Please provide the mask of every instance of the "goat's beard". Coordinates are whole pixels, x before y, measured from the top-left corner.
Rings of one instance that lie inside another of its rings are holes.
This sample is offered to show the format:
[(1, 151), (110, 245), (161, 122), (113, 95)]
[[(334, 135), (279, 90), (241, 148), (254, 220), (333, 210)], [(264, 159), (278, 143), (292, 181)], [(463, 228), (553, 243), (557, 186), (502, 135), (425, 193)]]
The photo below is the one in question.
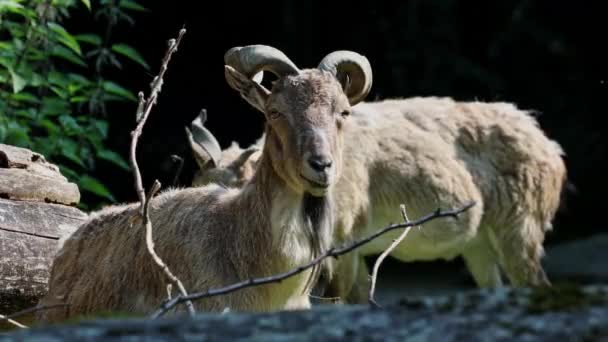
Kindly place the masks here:
[[(307, 236), (313, 252), (311, 259), (313, 259), (324, 253), (330, 248), (333, 232), (333, 215), (332, 198), (330, 193), (320, 197), (305, 193), (303, 198), (302, 211), (303, 216), (307, 229)], [(324, 261), (321, 265), (314, 267), (308, 286), (314, 286), (322, 273), (327, 278), (331, 278), (332, 271), (332, 263)]]

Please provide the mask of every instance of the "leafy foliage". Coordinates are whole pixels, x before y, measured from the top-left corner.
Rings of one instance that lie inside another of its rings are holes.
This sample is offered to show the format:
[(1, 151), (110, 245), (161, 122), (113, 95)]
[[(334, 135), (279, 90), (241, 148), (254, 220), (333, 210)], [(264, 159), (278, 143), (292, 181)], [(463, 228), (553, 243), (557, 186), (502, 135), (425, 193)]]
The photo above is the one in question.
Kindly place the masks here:
[[(134, 48), (123, 42), (110, 42), (111, 32), (120, 22), (135, 23), (128, 11), (140, 12), (148, 10), (133, 0), (101, 0), (97, 3), (86, 0), (0, 0), (0, 142), (28, 148), (40, 153), (59, 166), (66, 177), (78, 184), (80, 189), (107, 201), (115, 201), (111, 191), (92, 175), (98, 161), (103, 160), (127, 171), (131, 168), (121, 155), (106, 148), (104, 144), (108, 136), (108, 124), (106, 118), (106, 104), (112, 101), (137, 101), (136, 95), (116, 82), (103, 77), (106, 67), (122, 68), (123, 58), (146, 69), (150, 68), (145, 60)], [(95, 19), (105, 21), (107, 29), (102, 35), (88, 32), (73, 35), (62, 24), (78, 6), (84, 6)]]

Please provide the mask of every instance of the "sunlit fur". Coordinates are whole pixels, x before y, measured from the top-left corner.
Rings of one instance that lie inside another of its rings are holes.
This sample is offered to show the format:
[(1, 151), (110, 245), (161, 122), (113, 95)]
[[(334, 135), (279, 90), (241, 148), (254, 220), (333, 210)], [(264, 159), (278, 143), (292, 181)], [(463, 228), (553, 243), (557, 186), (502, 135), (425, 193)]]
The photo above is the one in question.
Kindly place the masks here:
[[(299, 177), (306, 154), (322, 152), (330, 156), (337, 165), (341, 164), (342, 135), (340, 127), (346, 120), (339, 114), (350, 106), (338, 81), (328, 73), (317, 70), (304, 70), (300, 75), (284, 77), (274, 86), (266, 104), (267, 111), (266, 140), (254, 173), (242, 173), (251, 177), (239, 189), (210, 184), (200, 187), (164, 191), (151, 201), (150, 212), (156, 251), (190, 292), (204, 291), (252, 278), (268, 276), (289, 270), (308, 262), (329, 247), (332, 232), (331, 215), (332, 211), (331, 191), (321, 190), (306, 183)], [(91, 315), (101, 311), (125, 311), (135, 313), (151, 313), (167, 296), (167, 281), (146, 250), (143, 227), (138, 219), (138, 204), (111, 206), (96, 213), (64, 242), (52, 265), (47, 295), (40, 302), (40, 306), (66, 302), (70, 307), (37, 312), (41, 321), (58, 321), (77, 315)], [(251, 288), (194, 302), (195, 309), (203, 311), (220, 311), (228, 308), (233, 311), (264, 311), (308, 308), (310, 303), (308, 295), (318, 273), (318, 269), (307, 271), (281, 282)], [(331, 183), (338, 178), (340, 168), (336, 166), (328, 177)]]
[[(479, 287), (502, 285), (501, 270), (514, 286), (549, 284), (540, 262), (543, 252), (543, 241), (559, 205), (560, 194), (566, 175), (560, 145), (546, 137), (531, 114), (508, 103), (456, 102), (449, 98), (418, 97), (357, 104), (352, 109), (351, 123), (345, 131), (344, 165), (342, 175), (335, 189), (337, 227), (335, 231), (336, 243), (363, 237), (388, 224), (402, 221), (398, 206), (404, 203), (411, 220), (439, 208), (459, 207), (471, 199), (478, 204), (457, 220), (443, 219), (427, 223), (419, 230), (414, 228), (391, 256), (403, 261), (450, 259), (462, 256)], [(328, 295), (340, 296), (350, 302), (366, 302), (368, 288), (367, 271), (360, 255), (379, 255), (400, 232), (393, 232), (359, 250), (359, 255), (353, 254), (341, 258)], [(255, 167), (256, 153), (238, 162)]]

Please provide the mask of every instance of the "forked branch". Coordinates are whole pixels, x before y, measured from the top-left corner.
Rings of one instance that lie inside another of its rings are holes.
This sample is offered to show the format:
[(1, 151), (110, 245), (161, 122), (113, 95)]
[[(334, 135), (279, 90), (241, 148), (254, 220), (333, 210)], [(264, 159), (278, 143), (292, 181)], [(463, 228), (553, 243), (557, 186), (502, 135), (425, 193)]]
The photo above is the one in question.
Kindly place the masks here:
[[(176, 285), (182, 296), (188, 296), (187, 292), (181, 281), (172, 273), (167, 265), (158, 255), (155, 251), (152, 235), (152, 224), (149, 217), (149, 206), (152, 198), (157, 193), (161, 186), (159, 181), (155, 180), (147, 196), (144, 191), (142, 183), (142, 178), (136, 158), (136, 151), (138, 140), (142, 133), (145, 124), (153, 106), (156, 102), (162, 86), (163, 78), (172, 55), (178, 48), (180, 42), (186, 31), (183, 27), (180, 31), (177, 39), (170, 39), (168, 42), (168, 48), (162, 61), (159, 73), (153, 80), (151, 84), (151, 91), (150, 96), (146, 99), (143, 92), (139, 92), (139, 103), (136, 115), (137, 126), (131, 133), (130, 161), (135, 179), (135, 187), (140, 203), (140, 213), (146, 232), (145, 234), (147, 250), (154, 261), (162, 270), (165, 275), (172, 284)], [(190, 315), (195, 313), (194, 307), (191, 301), (185, 300)]]
[[(379, 307), (378, 303), (376, 302), (374, 297), (377, 278), (378, 273), (380, 266), (383, 261), (405, 238), (408, 234), (412, 226), (408, 226), (410, 227), (406, 227), (399, 237), (393, 241), (389, 247), (378, 257), (374, 265), (370, 281), (370, 287), (368, 300), (371, 305), (375, 307)], [(406, 212), (405, 206), (402, 204), (400, 207), (402, 216), (405, 223), (409, 223), (409, 219)]]

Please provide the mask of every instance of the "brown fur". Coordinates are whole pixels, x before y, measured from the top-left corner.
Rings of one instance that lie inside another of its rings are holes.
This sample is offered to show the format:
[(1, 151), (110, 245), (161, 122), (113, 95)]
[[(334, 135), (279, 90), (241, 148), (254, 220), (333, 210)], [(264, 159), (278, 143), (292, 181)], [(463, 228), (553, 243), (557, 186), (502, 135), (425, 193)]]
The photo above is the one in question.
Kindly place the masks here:
[[(400, 221), (399, 204), (404, 203), (411, 219), (440, 208), (458, 207), (471, 199), (478, 203), (458, 220), (444, 219), (427, 223), (421, 230), (414, 229), (391, 255), (403, 261), (446, 259), (462, 256), (479, 287), (497, 286), (502, 283), (500, 269), (514, 286), (549, 284), (540, 264), (544, 238), (559, 205), (561, 189), (566, 176), (561, 147), (543, 134), (534, 118), (527, 112), (506, 103), (458, 102), (448, 98), (426, 97), (363, 103), (353, 107), (353, 122), (345, 132), (344, 171), (335, 189), (337, 227), (335, 231), (337, 241), (342, 242), (363, 237), (388, 224)], [(338, 295), (352, 302), (365, 302), (367, 298), (367, 271), (361, 256), (380, 254), (400, 232), (395, 232), (385, 236), (355, 253), (340, 259), (328, 296)], [(257, 154), (238, 162), (254, 166)]]
[[(329, 73), (316, 70), (302, 70), (300, 75), (281, 77), (270, 94), (261, 92), (257, 95), (265, 101), (267, 123), (265, 132), (266, 140), (255, 171), (240, 189), (226, 188), (213, 183), (201, 187), (165, 191), (151, 200), (150, 213), (156, 250), (190, 292), (203, 291), (252, 278), (268, 276), (289, 270), (309, 261), (329, 247), (331, 235), (331, 187), (339, 176), (343, 143), (341, 129), (346, 120), (338, 114), (350, 105), (338, 81)], [(102, 311), (125, 311), (137, 313), (147, 313), (157, 308), (166, 297), (166, 279), (150, 257), (144, 244), (144, 231), (137, 214), (138, 204), (109, 207), (96, 213), (66, 240), (53, 262), (47, 295), (40, 302), (40, 306), (61, 302), (70, 304), (69, 308), (40, 311), (37, 318), (46, 321), (58, 321), (77, 315), (87, 315)], [(316, 271), (310, 270), (278, 283), (255, 287), (194, 302), (196, 310), (220, 311), (227, 307), (234, 311), (264, 311), (308, 308), (310, 304), (308, 296)], [(321, 189), (304, 180), (301, 175), (318, 176), (305, 172), (306, 158), (311, 153), (328, 155), (336, 165), (321, 176), (330, 184), (329, 189)], [(243, 77), (235, 72), (231, 77)]]

